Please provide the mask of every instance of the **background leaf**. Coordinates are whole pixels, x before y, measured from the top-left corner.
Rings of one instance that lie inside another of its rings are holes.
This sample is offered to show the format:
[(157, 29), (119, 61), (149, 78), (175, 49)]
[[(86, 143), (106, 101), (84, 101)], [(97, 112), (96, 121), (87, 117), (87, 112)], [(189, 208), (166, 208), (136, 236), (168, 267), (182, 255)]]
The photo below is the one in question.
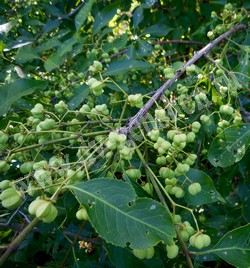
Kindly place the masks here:
[(32, 93), (34, 90), (39, 89), (43, 89), (49, 84), (45, 81), (28, 79), (19, 79), (14, 82), (13, 83), (4, 85), (5, 86), (0, 87), (0, 116), (1, 116), (6, 113), (12, 104), (22, 97)]
[(90, 91), (90, 89), (88, 85), (80, 85), (74, 92), (74, 96), (68, 103), (69, 108), (71, 109), (75, 109), (85, 100), (88, 95)]
[(49, 72), (56, 68), (57, 68), (63, 63), (64, 59), (64, 58), (57, 54), (54, 54), (50, 55), (47, 59), (44, 64), (44, 68)]
[(167, 36), (168, 33), (173, 30), (173, 28), (166, 25), (160, 24), (157, 24), (153, 25), (144, 30), (140, 35), (141, 36), (148, 34), (152, 35), (153, 36)]
[(241, 125), (236, 125), (228, 127), (219, 134), (217, 136), (212, 143), (208, 153), (208, 159), (213, 166), (226, 167), (232, 165), (236, 162), (240, 161), (243, 157), (249, 145), (250, 141), (250, 124), (239, 124)]
[(75, 26), (77, 32), (80, 28), (81, 28), (88, 16), (91, 11), (93, 3), (94, 3), (94, 0), (89, 0), (80, 10), (76, 16), (75, 19)]
[(120, 60), (110, 64), (106, 71), (104, 73), (105, 76), (114, 75), (118, 75), (123, 74), (130, 70), (130, 71), (135, 70), (143, 70), (153, 68), (153, 65), (147, 62), (142, 61), (130, 60)]
[(36, 50), (30, 46), (26, 46), (19, 48), (16, 54), (15, 58), (18, 63), (24, 63), (30, 60), (36, 59), (40, 59), (40, 58)]
[[(216, 189), (211, 178), (205, 173), (199, 170), (194, 169), (190, 169), (188, 173), (186, 174), (189, 179), (194, 182), (199, 182), (202, 186), (202, 191), (196, 195), (194, 196), (188, 193), (188, 187), (190, 184), (186, 182), (184, 185), (185, 191), (185, 196), (184, 196), (187, 203), (193, 206), (194, 206), (211, 203), (216, 202), (225, 202), (225, 201), (218, 191)], [(185, 177), (181, 177), (183, 183), (186, 179)]]
[(175, 234), (171, 216), (161, 204), (151, 199), (145, 198), (140, 198), (136, 199), (136, 195), (132, 187), (127, 183), (111, 179), (94, 179), (89, 181), (71, 186), (69, 186), (75, 193), (79, 202), (85, 206), (90, 217), (90, 220), (93, 226), (100, 235), (103, 238), (109, 243), (119, 246), (124, 247), (129, 243), (131, 248), (147, 248), (155, 245), (161, 241), (171, 242)]
[(96, 34), (114, 17), (116, 13), (120, 3), (120, 1), (118, 1), (106, 7), (99, 12), (95, 18), (95, 20), (93, 26), (93, 33)]
[(247, 224), (247, 225), (237, 228), (227, 233), (213, 248), (212, 252), (226, 261), (232, 265), (236, 266), (234, 267), (245, 268), (250, 267), (250, 224)]
[(140, 6), (136, 8), (133, 15), (133, 22), (134, 28), (137, 28), (140, 23), (143, 19), (144, 17), (143, 12), (143, 8)]

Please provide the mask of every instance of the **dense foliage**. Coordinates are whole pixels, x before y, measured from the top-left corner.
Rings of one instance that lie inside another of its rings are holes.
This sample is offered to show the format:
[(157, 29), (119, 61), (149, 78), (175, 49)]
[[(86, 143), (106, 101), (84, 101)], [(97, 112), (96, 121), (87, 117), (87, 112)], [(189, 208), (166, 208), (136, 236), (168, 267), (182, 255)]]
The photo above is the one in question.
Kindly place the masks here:
[[(250, 262), (250, 175), (249, 171), (250, 117), (249, 83), (250, 79), (250, 55), (249, 5), (240, 1), (231, 4), (224, 1), (174, 1), (152, 0), (132, 1), (111, 0), (61, 1), (5, 0), (0, 2), (0, 84), (0, 191), (1, 210), (0, 225), (1, 251), (0, 266), (35, 267), (239, 267), (248, 267)], [(193, 64), (185, 64), (210, 42), (222, 35), (221, 41), (209, 47), (209, 51)], [(157, 93), (164, 83), (164, 94), (154, 98)], [(225, 39), (222, 34), (234, 29)]]

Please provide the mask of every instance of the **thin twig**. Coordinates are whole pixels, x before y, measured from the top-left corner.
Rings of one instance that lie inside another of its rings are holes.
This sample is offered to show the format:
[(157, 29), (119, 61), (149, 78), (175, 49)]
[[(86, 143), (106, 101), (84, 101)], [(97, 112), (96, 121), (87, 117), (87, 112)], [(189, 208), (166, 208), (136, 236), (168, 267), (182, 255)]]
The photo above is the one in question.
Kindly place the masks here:
[(125, 134), (126, 136), (131, 132), (132, 128), (137, 127), (139, 124), (141, 118), (146, 114), (165, 91), (167, 89), (184, 73), (187, 67), (193, 64), (200, 58), (206, 54), (212, 49), (219, 43), (230, 36), (231, 35), (236, 32), (243, 29), (246, 29), (246, 26), (241, 24), (242, 25), (237, 25), (229, 30), (229, 31), (221, 35), (217, 38), (211, 42), (199, 51), (177, 71), (174, 77), (170, 79), (159, 88), (156, 92), (143, 107), (139, 110), (137, 114), (129, 119), (126, 126), (121, 128), (117, 131), (121, 134)]
[(190, 257), (189, 252), (186, 245), (181, 236), (178, 229), (175, 227), (176, 232), (177, 236), (182, 248), (182, 250), (187, 260), (187, 263), (189, 268), (193, 268), (193, 266), (192, 261)]

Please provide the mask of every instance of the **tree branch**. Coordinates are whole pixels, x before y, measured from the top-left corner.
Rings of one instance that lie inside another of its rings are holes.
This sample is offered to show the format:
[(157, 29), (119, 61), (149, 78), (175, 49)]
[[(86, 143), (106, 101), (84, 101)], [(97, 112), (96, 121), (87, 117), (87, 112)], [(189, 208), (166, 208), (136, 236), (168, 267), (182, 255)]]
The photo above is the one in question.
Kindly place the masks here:
[(154, 104), (161, 96), (165, 91), (167, 89), (184, 73), (187, 67), (193, 64), (200, 58), (205, 55), (211, 50), (218, 44), (222, 41), (227, 38), (234, 33), (240, 30), (246, 29), (245, 25), (240, 24), (232, 28), (227, 32), (221, 35), (196, 53), (191, 59), (184, 64), (182, 68), (177, 71), (174, 77), (170, 79), (160, 87), (144, 106), (139, 110), (137, 114), (129, 119), (126, 126), (119, 128), (118, 132), (121, 134), (125, 134), (126, 136), (131, 132), (132, 128), (137, 127), (139, 123), (141, 118), (149, 111)]

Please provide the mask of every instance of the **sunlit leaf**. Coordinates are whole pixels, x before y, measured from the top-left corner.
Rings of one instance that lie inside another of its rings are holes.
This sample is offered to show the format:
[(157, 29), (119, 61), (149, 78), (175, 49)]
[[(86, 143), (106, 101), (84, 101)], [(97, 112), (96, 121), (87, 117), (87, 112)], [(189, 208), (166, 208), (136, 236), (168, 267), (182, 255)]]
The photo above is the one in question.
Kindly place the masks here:
[(130, 184), (124, 182), (111, 179), (95, 179), (75, 185), (67, 186), (74, 191), (79, 202), (85, 206), (89, 215), (91, 223), (98, 233), (109, 243), (119, 246), (124, 247), (129, 244), (131, 248), (147, 248), (156, 245), (158, 242), (163, 241), (170, 243), (175, 235), (175, 233), (171, 217), (168, 211), (158, 202), (148, 198), (136, 198), (136, 194)]
[(236, 162), (240, 161), (243, 157), (250, 143), (250, 124), (241, 124), (239, 125), (234, 125), (229, 127), (225, 129), (219, 134), (217, 136), (212, 143), (209, 150), (208, 155), (208, 159), (212, 165), (216, 167), (216, 166), (225, 167), (232, 165)]

